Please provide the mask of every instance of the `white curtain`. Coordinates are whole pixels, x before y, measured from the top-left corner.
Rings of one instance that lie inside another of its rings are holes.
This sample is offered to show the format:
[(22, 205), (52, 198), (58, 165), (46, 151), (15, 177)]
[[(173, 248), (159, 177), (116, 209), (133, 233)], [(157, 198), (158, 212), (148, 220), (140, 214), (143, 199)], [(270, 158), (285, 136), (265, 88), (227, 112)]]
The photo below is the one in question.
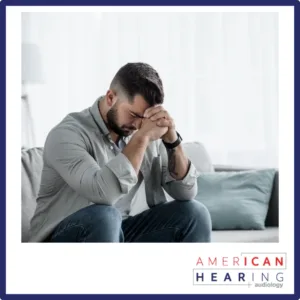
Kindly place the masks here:
[(177, 127), (185, 141), (198, 141), (204, 144), (210, 155), (214, 164), (225, 164), (258, 167), (278, 167), (278, 63), (277, 59), (278, 45), (278, 13), (97, 13), (23, 13), (23, 41), (37, 44), (41, 49), (45, 84), (31, 87), (29, 91), (34, 122), (36, 145), (42, 146), (49, 130), (69, 112), (83, 109), (91, 105), (99, 95), (105, 93), (113, 76), (120, 67), (127, 62), (142, 61), (149, 63), (160, 72), (165, 88), (165, 106), (176, 121)]

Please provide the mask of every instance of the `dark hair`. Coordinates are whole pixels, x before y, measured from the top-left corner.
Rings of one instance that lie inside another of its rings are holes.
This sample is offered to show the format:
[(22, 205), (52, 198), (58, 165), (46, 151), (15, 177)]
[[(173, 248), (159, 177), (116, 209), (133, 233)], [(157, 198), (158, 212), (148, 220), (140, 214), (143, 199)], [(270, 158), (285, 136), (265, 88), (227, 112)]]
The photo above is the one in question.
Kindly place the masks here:
[(158, 73), (155, 69), (148, 64), (139, 62), (137, 63), (128, 63), (119, 69), (112, 81), (110, 87), (116, 91), (121, 90), (129, 99), (129, 101), (133, 101), (134, 96), (138, 94), (144, 97), (145, 101), (151, 106), (158, 104), (162, 104), (164, 100), (164, 96), (163, 85)]

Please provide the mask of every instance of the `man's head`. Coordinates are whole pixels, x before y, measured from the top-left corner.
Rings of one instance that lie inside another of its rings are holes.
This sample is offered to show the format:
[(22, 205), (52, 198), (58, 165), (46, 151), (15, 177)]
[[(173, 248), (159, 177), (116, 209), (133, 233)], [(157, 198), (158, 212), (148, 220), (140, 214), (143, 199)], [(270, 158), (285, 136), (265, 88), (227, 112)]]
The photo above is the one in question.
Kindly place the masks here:
[(156, 70), (146, 63), (129, 63), (120, 68), (112, 80), (109, 91), (108, 89), (105, 99), (104, 118), (110, 130), (114, 131), (117, 135), (124, 136), (128, 136), (132, 134), (132, 132), (139, 128), (143, 117), (144, 111), (148, 108), (155, 105), (163, 103), (164, 97), (163, 84)]

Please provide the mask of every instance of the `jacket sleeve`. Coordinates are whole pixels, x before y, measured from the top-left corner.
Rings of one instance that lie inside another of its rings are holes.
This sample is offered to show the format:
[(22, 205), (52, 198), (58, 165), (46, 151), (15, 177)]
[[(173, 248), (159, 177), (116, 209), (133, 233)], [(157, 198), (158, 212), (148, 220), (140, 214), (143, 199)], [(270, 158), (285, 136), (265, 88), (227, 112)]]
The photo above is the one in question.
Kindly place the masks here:
[(57, 172), (64, 180), (67, 184), (79, 194), (88, 199), (92, 202), (100, 204), (112, 205), (121, 197), (128, 193), (133, 186), (137, 183), (138, 179), (135, 171), (131, 163), (123, 153), (119, 154), (102, 167), (100, 167), (93, 157), (89, 153), (84, 139), (81, 134), (72, 128), (66, 127), (57, 127), (50, 132), (47, 138), (44, 149), (44, 161)]

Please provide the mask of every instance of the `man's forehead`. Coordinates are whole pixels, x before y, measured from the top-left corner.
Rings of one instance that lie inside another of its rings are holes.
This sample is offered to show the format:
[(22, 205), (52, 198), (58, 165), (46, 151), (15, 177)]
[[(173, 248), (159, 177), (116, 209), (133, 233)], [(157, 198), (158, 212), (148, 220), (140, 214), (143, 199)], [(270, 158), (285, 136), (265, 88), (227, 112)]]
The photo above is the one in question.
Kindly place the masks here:
[(146, 102), (145, 98), (141, 95), (138, 94), (134, 96), (133, 99), (133, 104), (142, 105), (148, 105), (147, 100)]
[(137, 114), (143, 115), (146, 109), (148, 109), (150, 106), (142, 96), (138, 95), (137, 95), (133, 98), (133, 102), (129, 104), (131, 104), (131, 108), (132, 112), (136, 113)]

